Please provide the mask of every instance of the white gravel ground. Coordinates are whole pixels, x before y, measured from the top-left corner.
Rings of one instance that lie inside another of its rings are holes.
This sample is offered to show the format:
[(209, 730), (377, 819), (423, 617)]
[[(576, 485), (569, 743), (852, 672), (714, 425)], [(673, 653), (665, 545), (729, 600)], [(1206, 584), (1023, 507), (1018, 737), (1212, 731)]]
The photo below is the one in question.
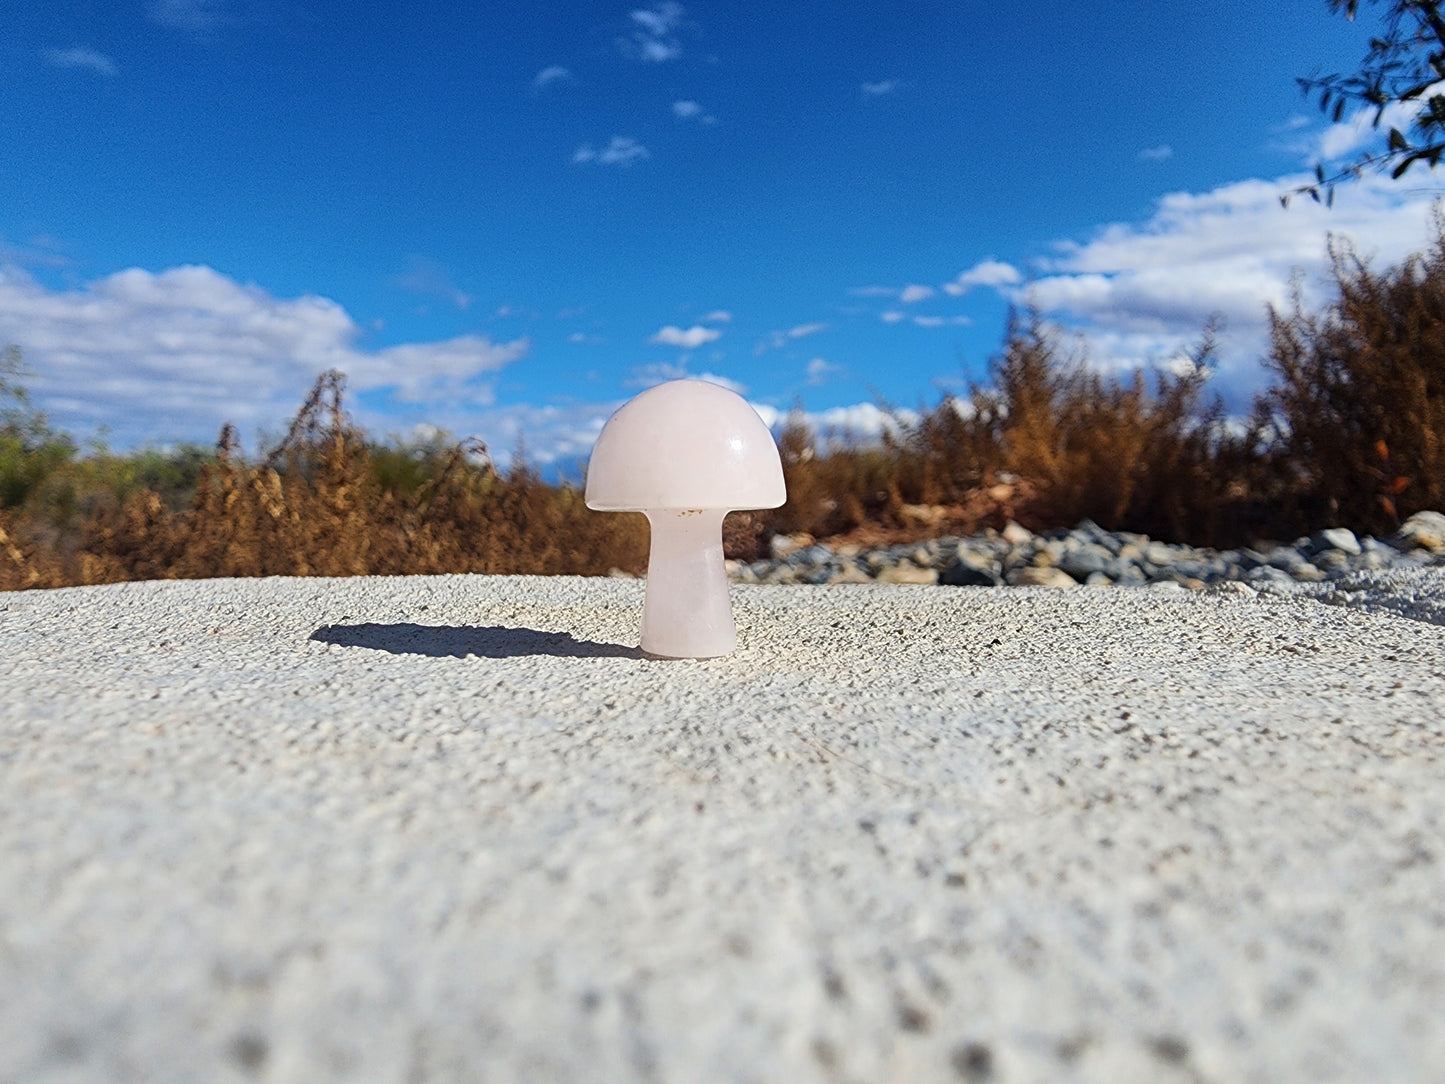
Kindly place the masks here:
[(1313, 598), (1153, 589), (734, 588), (741, 649), (711, 662), (649, 660), (633, 650), (643, 585), (629, 581), (466, 577), (149, 583), (0, 596), (0, 1081), (1260, 1081), (1440, 1081), (1445, 1054), (1445, 570)]

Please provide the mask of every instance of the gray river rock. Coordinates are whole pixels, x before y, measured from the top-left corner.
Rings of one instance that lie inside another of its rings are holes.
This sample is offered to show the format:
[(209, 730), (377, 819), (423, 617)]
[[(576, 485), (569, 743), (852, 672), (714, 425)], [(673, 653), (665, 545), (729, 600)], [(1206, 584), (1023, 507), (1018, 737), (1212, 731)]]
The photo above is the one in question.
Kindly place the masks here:
[(1012, 522), (1001, 532), (990, 531), (966, 538), (951, 537), (865, 550), (831, 547), (805, 536), (780, 536), (772, 541), (773, 558), (750, 563), (728, 561), (729, 578), (743, 584), (802, 585), (879, 583), (926, 586), (985, 587), (1004, 585), (1117, 587), (1173, 584), (1197, 591), (1227, 581), (1255, 586), (1330, 583), (1362, 572), (1415, 569), (1445, 564), (1445, 514), (1426, 511), (1410, 517), (1390, 539), (1360, 538), (1346, 527), (1328, 528), (1286, 544), (1220, 551), (1170, 544), (1127, 532), (1108, 532), (1087, 519), (1073, 528), (1035, 534)]

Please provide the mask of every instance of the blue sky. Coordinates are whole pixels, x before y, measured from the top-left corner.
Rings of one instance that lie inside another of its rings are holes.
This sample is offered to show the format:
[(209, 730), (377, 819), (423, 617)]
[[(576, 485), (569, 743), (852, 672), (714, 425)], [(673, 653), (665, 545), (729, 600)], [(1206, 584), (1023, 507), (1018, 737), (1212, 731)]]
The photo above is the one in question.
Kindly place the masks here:
[(1086, 340), (1097, 365), (1168, 364), (1216, 312), (1226, 320), (1217, 389), (1236, 402), (1259, 385), (1267, 302), (1286, 303), (1292, 276), (1321, 299), (1330, 232), (1385, 263), (1426, 245), (1435, 176), (1344, 188), (1333, 211), (1276, 199), (1323, 158), (1346, 161), (1370, 136), (1359, 117), (1329, 126), (1293, 82), (1313, 70), (1352, 70), (1366, 50), (1371, 24), (1329, 16), (1324, 0), (1221, 0), (1207, 4), (1072, 0), (1041, 6), (943, 0), (741, 3), (386, 4), (359, 0), (99, 0), (60, 5), (20, 1), (7, 12), (0, 61), (0, 342), (21, 345), (37, 399), (56, 423), (82, 437), (101, 431), (114, 446), (212, 440), (223, 420), (236, 421), (249, 445), (281, 430), (319, 371), (334, 365), (348, 372), (356, 414), (373, 433), (406, 435), (427, 424), (482, 436), (503, 459), (521, 435), (534, 462), (573, 468), (614, 406), (653, 381), (705, 374), (735, 385), (769, 418), (800, 403), (816, 423), (876, 427), (878, 398), (910, 408), (965, 389), (1000, 346), (1008, 305), (1030, 301)]

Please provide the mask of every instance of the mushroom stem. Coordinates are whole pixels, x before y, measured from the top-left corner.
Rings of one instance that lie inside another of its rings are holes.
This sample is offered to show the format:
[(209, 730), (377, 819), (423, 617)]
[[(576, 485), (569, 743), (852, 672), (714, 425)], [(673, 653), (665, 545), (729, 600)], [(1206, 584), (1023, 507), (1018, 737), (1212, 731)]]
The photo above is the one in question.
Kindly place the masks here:
[(649, 561), (642, 624), (641, 649), (650, 654), (678, 658), (706, 658), (725, 654), (735, 649), (736, 639), (720, 532), (726, 509), (646, 510), (651, 529)]

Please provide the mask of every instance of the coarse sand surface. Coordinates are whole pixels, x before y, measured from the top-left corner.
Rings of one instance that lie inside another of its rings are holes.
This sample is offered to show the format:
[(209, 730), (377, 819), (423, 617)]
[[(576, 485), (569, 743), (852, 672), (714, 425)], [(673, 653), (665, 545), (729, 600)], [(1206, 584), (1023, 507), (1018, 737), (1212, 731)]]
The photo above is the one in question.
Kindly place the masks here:
[(178, 1081), (1221, 1081), (1442, 1081), (1445, 1054), (1445, 569), (1366, 576), (1300, 591), (899, 587), (734, 587), (740, 649), (713, 661), (654, 660), (635, 650), (643, 584), (605, 579), (458, 576), (141, 583), (0, 595), (0, 1082)]

